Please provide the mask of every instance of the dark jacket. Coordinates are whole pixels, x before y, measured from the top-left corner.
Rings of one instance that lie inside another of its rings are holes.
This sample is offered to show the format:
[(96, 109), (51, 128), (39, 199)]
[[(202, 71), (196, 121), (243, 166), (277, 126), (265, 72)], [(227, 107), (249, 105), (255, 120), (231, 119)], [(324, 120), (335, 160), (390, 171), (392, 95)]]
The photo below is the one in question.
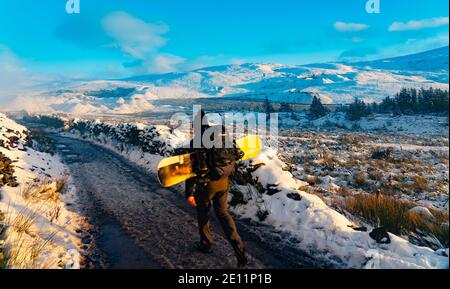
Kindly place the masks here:
[[(243, 152), (235, 146), (232, 148), (217, 148), (207, 149), (203, 148), (197, 149), (191, 149), (191, 152), (197, 153), (196, 160), (200, 157), (205, 164), (194, 163), (194, 173), (196, 168), (206, 166), (207, 170), (197, 173), (199, 176), (186, 181), (185, 195), (188, 197), (199, 191), (204, 191), (209, 193), (207, 194), (213, 194), (219, 191), (228, 190), (228, 177), (234, 173), (236, 166), (236, 161), (240, 159), (243, 155)], [(192, 140), (191, 142), (191, 148), (192, 146)]]

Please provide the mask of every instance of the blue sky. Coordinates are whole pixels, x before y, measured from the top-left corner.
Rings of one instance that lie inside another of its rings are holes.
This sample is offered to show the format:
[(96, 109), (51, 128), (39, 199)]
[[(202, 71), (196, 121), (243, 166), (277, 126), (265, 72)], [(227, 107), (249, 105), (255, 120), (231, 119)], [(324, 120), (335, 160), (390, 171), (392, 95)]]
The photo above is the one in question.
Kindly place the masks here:
[(369, 59), (406, 54), (448, 45), (448, 0), (380, 0), (381, 14), (368, 14), (365, 9), (367, 0), (272, 0), (229, 0), (225, 1), (201, 0), (179, 1), (167, 0), (115, 0), (111, 1), (95, 0), (81, 0), (81, 14), (67, 14), (65, 10), (66, 0), (1, 0), (0, 7), (0, 74), (8, 67), (15, 73), (32, 75), (37, 78), (47, 75), (87, 78), (115, 78), (146, 73), (161, 73), (193, 69), (203, 66), (248, 62), (273, 62), (289, 64), (303, 64), (316, 62)]

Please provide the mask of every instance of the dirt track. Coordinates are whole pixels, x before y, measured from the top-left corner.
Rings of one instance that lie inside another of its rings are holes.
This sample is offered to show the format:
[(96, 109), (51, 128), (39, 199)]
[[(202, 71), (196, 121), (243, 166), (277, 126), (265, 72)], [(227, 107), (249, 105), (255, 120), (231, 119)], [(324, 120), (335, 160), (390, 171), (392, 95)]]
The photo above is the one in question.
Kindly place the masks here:
[[(195, 210), (187, 205), (182, 194), (174, 189), (165, 189), (160, 186), (153, 175), (132, 164), (119, 155), (109, 150), (88, 142), (52, 134), (51, 136), (56, 142), (59, 154), (69, 167), (77, 189), (83, 212), (88, 216), (99, 232), (95, 240), (96, 246), (110, 268), (236, 268), (236, 262), (232, 249), (223, 236), (221, 229), (217, 222), (213, 220), (212, 229), (215, 242), (213, 254), (206, 255), (193, 251), (193, 246), (198, 239)], [(312, 258), (298, 250), (294, 249), (296, 240), (267, 226), (258, 226), (244, 220), (238, 220), (239, 230), (247, 246), (251, 260), (249, 268), (290, 268), (323, 267)]]

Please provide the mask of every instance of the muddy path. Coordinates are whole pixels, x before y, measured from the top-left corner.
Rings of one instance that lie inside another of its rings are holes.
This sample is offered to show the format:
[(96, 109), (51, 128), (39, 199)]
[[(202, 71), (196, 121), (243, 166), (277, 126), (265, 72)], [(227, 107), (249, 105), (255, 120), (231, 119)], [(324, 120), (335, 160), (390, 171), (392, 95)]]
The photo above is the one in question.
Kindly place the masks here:
[[(112, 151), (86, 141), (70, 138), (56, 134), (49, 135), (55, 141), (58, 153), (69, 168), (77, 190), (81, 208), (96, 228), (95, 250), (99, 251), (104, 264), (110, 268), (236, 268), (236, 262), (232, 249), (224, 237), (221, 229), (216, 220), (212, 221), (212, 230), (215, 242), (212, 254), (205, 255), (195, 251), (193, 247), (198, 238), (195, 210), (187, 205), (182, 194), (175, 189), (162, 188), (153, 175), (136, 166)], [(287, 235), (276, 231), (270, 227), (258, 225), (245, 220), (237, 220), (240, 233), (246, 244), (251, 260), (249, 268), (310, 268), (325, 267), (313, 258), (294, 248), (298, 241)]]

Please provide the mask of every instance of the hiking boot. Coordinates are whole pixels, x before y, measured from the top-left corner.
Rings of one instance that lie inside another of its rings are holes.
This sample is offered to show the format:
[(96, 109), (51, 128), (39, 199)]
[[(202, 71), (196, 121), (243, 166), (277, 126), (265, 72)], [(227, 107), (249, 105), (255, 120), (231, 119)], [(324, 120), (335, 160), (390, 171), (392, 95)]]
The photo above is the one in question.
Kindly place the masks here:
[(205, 245), (204, 244), (199, 242), (200, 243), (196, 243), (195, 248), (198, 251), (202, 253), (208, 254), (212, 253), (212, 251), (211, 246)]

